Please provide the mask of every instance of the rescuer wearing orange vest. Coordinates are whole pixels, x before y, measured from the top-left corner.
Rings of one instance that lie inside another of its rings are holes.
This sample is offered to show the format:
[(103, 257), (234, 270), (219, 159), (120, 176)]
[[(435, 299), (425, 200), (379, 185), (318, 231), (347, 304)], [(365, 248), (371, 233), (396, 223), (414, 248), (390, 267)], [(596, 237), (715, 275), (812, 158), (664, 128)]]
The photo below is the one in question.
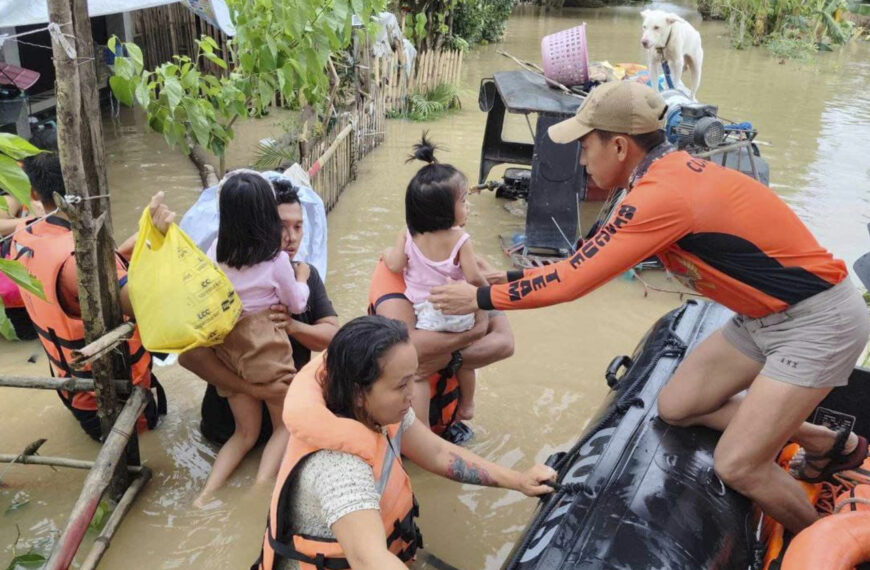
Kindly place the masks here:
[(771, 189), (745, 175), (672, 149), (660, 128), (667, 106), (657, 92), (639, 83), (617, 81), (594, 88), (574, 117), (549, 128), (549, 136), (559, 144), (581, 140), (580, 162), (597, 185), (605, 189), (628, 188), (628, 193), (605, 224), (568, 259), (540, 268), (503, 274), (501, 284), (477, 288), (461, 282), (434, 289), (429, 300), (446, 314), (464, 314), (480, 308), (509, 310), (546, 306), (577, 299), (654, 254), (682, 282), (738, 314), (691, 352), (659, 395), (658, 408), (662, 420), (679, 426), (702, 425), (724, 431), (715, 451), (715, 471), (728, 485), (757, 502), (766, 513), (795, 534), (818, 518), (799, 484), (773, 461), (790, 437), (805, 448), (804, 458), (792, 466), (799, 478), (816, 483), (841, 470), (859, 466), (867, 454), (867, 441), (846, 429), (837, 432), (803, 421), (835, 386), (845, 385), (870, 333), (867, 307), (848, 277), (845, 264), (819, 245), (804, 224)]
[(419, 512), (403, 462), (403, 456), (429, 471), (460, 482), (513, 489), (532, 497), (550, 492), (552, 488), (544, 483), (555, 478), (555, 470), (539, 464), (522, 473), (490, 462), (435, 435), (415, 417), (411, 402), (412, 387), (418, 367), (417, 354), (404, 323), (378, 316), (358, 317), (339, 329), (325, 354), (315, 358), (296, 375), (287, 393), (283, 418), (291, 435), (274, 490), (261, 555), (253, 568), (265, 570), (353, 568), (357, 570), (380, 570), (404, 568), (421, 545), (421, 537), (413, 519)]
[[(77, 271), (74, 254), (74, 241), (69, 220), (60, 211), (28, 225), (33, 219), (22, 220), (13, 238), (11, 258), (16, 259), (43, 284), (44, 299), (21, 288), (26, 309), (46, 353), (53, 376), (91, 378), (90, 367), (74, 372), (70, 366), (71, 352), (84, 346), (84, 325), (80, 317)], [(122, 343), (124, 359), (133, 384), (155, 390), (158, 398), (150, 398), (139, 424), (139, 430), (156, 427), (159, 414), (166, 414), (165, 394), (151, 371), (152, 363), (151, 356), (143, 346), (136, 330), (132, 337)], [(31, 183), (33, 199), (41, 201), (47, 211), (56, 210), (53, 193), (65, 195), (65, 188), (58, 155), (53, 152), (45, 152), (25, 159), (22, 166)], [(101, 435), (94, 392), (69, 393), (58, 391), (61, 400), (77, 419), (86, 433), (97, 441)], [(155, 225), (165, 231), (174, 216), (161, 202), (161, 193), (152, 200), (151, 210)], [(122, 311), (129, 317), (133, 315), (126, 289), (126, 267), (119, 254), (117, 271), (121, 289)]]

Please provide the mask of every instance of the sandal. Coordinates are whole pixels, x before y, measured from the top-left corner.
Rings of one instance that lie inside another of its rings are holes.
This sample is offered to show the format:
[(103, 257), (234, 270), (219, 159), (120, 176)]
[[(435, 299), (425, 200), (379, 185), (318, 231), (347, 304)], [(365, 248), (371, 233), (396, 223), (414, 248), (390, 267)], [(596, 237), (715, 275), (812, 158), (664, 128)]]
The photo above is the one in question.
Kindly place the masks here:
[[(854, 450), (848, 454), (843, 453), (845, 445), (851, 432), (847, 427), (837, 430), (834, 442), (831, 448), (827, 453), (816, 455), (807, 453), (803, 448), (795, 456), (790, 463), (789, 470), (795, 478), (810, 483), (819, 483), (830, 479), (832, 475), (842, 471), (860, 467), (868, 454), (868, 442), (866, 438), (858, 435), (858, 443)], [(807, 466), (815, 471), (819, 471), (818, 475), (811, 477), (805, 474)], [(829, 460), (823, 467), (812, 465), (823, 460)]]

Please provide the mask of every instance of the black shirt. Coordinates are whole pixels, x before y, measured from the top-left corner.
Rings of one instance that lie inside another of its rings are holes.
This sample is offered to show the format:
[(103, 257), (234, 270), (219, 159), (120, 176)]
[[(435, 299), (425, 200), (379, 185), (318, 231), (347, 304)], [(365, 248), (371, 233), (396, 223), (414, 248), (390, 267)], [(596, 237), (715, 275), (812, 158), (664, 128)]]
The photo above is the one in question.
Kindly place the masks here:
[[(310, 275), (307, 281), (310, 293), (308, 303), (304, 312), (300, 314), (294, 314), (293, 318), (305, 324), (313, 324), (324, 317), (338, 316), (326, 292), (325, 286), (317, 270), (313, 265), (309, 265), (310, 269)], [(291, 336), (290, 338), (293, 351), (294, 364), (298, 370), (310, 361), (311, 351)]]

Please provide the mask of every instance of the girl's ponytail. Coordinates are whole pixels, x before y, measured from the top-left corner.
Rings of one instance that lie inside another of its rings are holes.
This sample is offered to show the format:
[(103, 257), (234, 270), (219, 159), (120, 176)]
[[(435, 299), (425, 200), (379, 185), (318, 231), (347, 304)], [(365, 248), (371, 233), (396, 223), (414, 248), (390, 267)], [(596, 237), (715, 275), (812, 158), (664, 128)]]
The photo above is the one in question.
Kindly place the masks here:
[(413, 151), (406, 161), (406, 162), (410, 162), (414, 160), (420, 160), (429, 164), (439, 164), (435, 156), (435, 152), (439, 147), (427, 139), (428, 131), (425, 131), (422, 136), (422, 141), (413, 145)]

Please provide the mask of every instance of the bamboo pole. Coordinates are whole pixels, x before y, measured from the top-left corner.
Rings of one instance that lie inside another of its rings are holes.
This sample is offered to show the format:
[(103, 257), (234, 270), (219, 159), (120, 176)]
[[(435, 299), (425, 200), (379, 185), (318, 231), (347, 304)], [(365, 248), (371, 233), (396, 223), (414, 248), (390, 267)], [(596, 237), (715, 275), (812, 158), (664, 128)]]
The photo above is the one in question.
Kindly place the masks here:
[(318, 172), (322, 168), (327, 164), (333, 155), (339, 143), (351, 133), (352, 129), (352, 125), (348, 125), (339, 133), (330, 145), (308, 170), (309, 177), (314, 177)]
[[(94, 391), (94, 381), (90, 379), (72, 377), (60, 378), (62, 377), (45, 378), (10, 376), (0, 377), (0, 387), (57, 390), (63, 390), (69, 392), (85, 392)], [(120, 393), (130, 392), (130, 382), (126, 380), (114, 380), (116, 391)]]
[(128, 442), (135, 433), (137, 419), (146, 406), (147, 393), (144, 389), (137, 387), (129, 398), (104, 442), (84, 483), (82, 491), (74, 505), (66, 527), (58, 540), (46, 565), (44, 570), (66, 570), (70, 565), (79, 547), (102, 496), (114, 478), (114, 475), (123, 464), (123, 459)]
[(72, 360), (70, 364), (74, 369), (80, 370), (95, 360), (114, 348), (119, 344), (131, 338), (135, 330), (135, 325), (130, 322), (126, 322), (105, 334), (99, 338), (80, 349), (71, 351)]
[(123, 518), (130, 509), (135, 499), (153, 475), (150, 469), (144, 467), (128, 488), (116, 506), (99, 536), (95, 539), (92, 547), (87, 556), (80, 566), (80, 570), (92, 570), (96, 568), (111, 543), (113, 537)]
[(446, 51), (439, 51), (436, 55), (436, 64), (434, 68), (432, 87), (435, 88), (442, 80), (444, 60), (445, 60)]
[(414, 79), (414, 83), (410, 91), (411, 92), (415, 92), (421, 90), (423, 86), (423, 79), (425, 75), (425, 66), (427, 59), (427, 52), (423, 52), (419, 54), (419, 60), (416, 72)]
[[(49, 20), (70, 37), (74, 37), (75, 53), (69, 53), (53, 34), (52, 39), (53, 58), (56, 75), (57, 116), (59, 153), (66, 192), (84, 199), (76, 206), (71, 206), (62, 201), (58, 205), (70, 220), (74, 237), (78, 284), (78, 294), (86, 342), (92, 343), (123, 323), (116, 267), (116, 256), (113, 239), (100, 110), (94, 64), (93, 41), (86, 0), (48, 0)], [(92, 367), (99, 419), (103, 438), (108, 436), (121, 410), (112, 379), (124, 377), (129, 371), (121, 354), (112, 351), (93, 362)], [(111, 497), (119, 498), (127, 484), (126, 461), (122, 461), (121, 466), (112, 482)], [(138, 446), (134, 437), (129, 450), (129, 461), (138, 463)]]
[(460, 51), (459, 54), (459, 59), (457, 71), (456, 76), (456, 83), (458, 84), (460, 83), (462, 66), (464, 56), (464, 52)]
[(432, 52), (429, 71), (428, 76), (428, 90), (431, 90), (435, 87), (434, 82), (437, 73), (438, 57), (439, 53), (437, 50)]
[[(81, 460), (58, 457), (37, 455), (26, 455), (0, 454), (0, 463), (30, 465), (37, 465), (88, 470), (92, 469), (94, 465), (94, 461)], [(147, 467), (140, 466), (128, 466), (128, 472), (132, 474), (138, 474)]]

